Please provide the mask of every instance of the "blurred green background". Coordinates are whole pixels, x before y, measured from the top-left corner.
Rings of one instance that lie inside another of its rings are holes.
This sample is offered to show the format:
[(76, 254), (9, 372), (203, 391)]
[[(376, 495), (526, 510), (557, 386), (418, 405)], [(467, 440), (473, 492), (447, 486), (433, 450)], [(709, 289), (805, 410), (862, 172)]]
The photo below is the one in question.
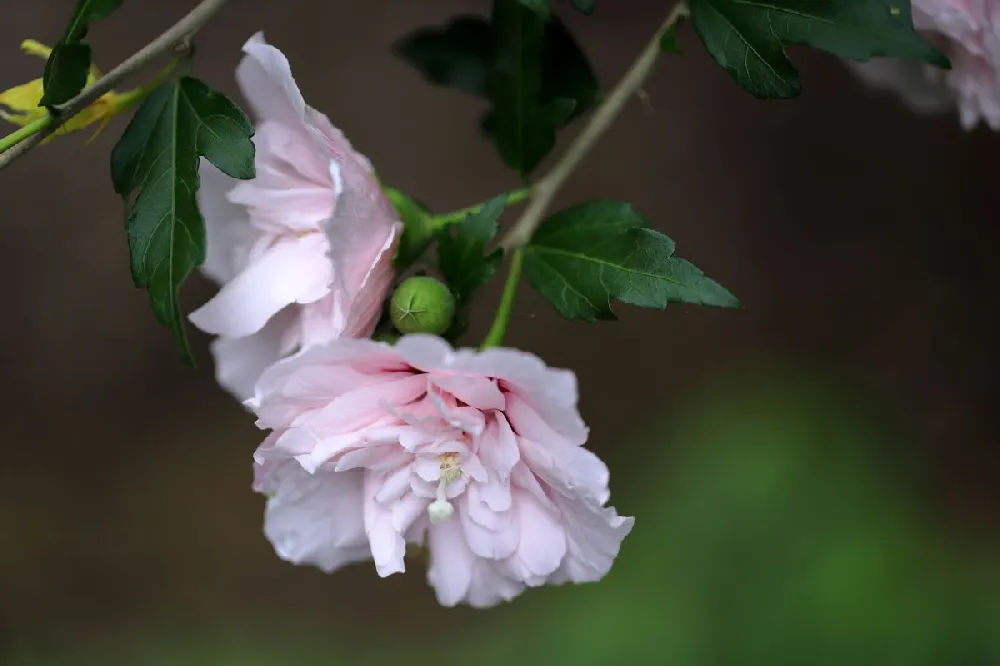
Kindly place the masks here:
[[(163, 608), (160, 620), (123, 635), (107, 637), (87, 650), (24, 649), (8, 659), (12, 666), (109, 663), (162, 665), (203, 664), (266, 666), (297, 663), (356, 664), (671, 664), (679, 666), (827, 665), (984, 666), (1000, 663), (999, 550), (980, 535), (933, 520), (920, 498), (920, 483), (909, 452), (888, 442), (884, 430), (833, 385), (795, 371), (761, 370), (715, 383), (671, 410), (671, 418), (632, 437), (612, 458), (619, 482), (614, 489), (617, 505), (637, 515), (637, 525), (608, 579), (596, 585), (530, 591), (512, 604), (490, 611), (447, 610), (417, 632), (396, 617), (358, 630), (290, 612), (268, 619), (268, 609), (241, 608), (192, 630), (175, 609)], [(421, 563), (412, 561), (407, 576), (421, 577)], [(341, 577), (362, 576), (357, 567), (336, 574)]]
[[(251, 493), (251, 453), (261, 438), (250, 417), (212, 381), (206, 336), (194, 336), (200, 370), (186, 369), (129, 279), (120, 201), (110, 186), (107, 154), (124, 125), (119, 119), (88, 148), (83, 136), (62, 138), (0, 173), (0, 282), (7, 286), (0, 338), (4, 424), (0, 437), (0, 665), (7, 666), (283, 666), (303, 664), (522, 664), (526, 666), (997, 666), (1000, 662), (1000, 476), (998, 357), (998, 134), (962, 131), (954, 117), (923, 119), (862, 88), (834, 58), (796, 51), (806, 95), (792, 102), (760, 103), (744, 93), (702, 53), (687, 25), (679, 32), (683, 55), (663, 60), (646, 88), (647, 100), (632, 103), (559, 197), (558, 208), (599, 195), (624, 199), (677, 242), (678, 253), (733, 290), (745, 306), (737, 312), (671, 305), (664, 313), (620, 307), (621, 322), (589, 326), (564, 321), (526, 288), (517, 296), (508, 342), (578, 373), (591, 446), (612, 469), (612, 502), (637, 523), (608, 579), (594, 585), (530, 590), (515, 602), (489, 611), (438, 608), (417, 561), (406, 574), (383, 580), (363, 564), (330, 575), (280, 562), (261, 533), (263, 499)], [(483, 109), (479, 100), (429, 86), (389, 52), (393, 39), (461, 12), (485, 13), (489, 0), (239, 0), (199, 38), (195, 73), (236, 97), (233, 73), (242, 43), (258, 29), (287, 54), (307, 100), (328, 115), (376, 165), (381, 178), (444, 212), (518, 185), (475, 128)], [(606, 84), (620, 75), (668, 9), (663, 0), (608, 0), (591, 19), (562, 11)], [(50, 41), (59, 35), (74, 0), (5, 4), (0, 30), (0, 87), (40, 75), (42, 63), (16, 52), (25, 36)], [(108, 70), (186, 10), (177, 0), (130, 2), (91, 32), (96, 62)], [(492, 283), (476, 305), (469, 341), (482, 337), (501, 285)], [(207, 281), (195, 280), (183, 295), (189, 311), (213, 293)]]

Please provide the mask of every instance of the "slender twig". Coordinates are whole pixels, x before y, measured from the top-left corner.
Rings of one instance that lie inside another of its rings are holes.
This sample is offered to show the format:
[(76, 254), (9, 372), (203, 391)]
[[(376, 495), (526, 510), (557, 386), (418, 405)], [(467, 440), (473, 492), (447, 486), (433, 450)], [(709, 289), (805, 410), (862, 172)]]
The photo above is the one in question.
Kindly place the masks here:
[(44, 128), (0, 154), (0, 169), (29, 151), (47, 136), (58, 129), (61, 125), (117, 86), (124, 80), (158, 57), (186, 44), (225, 4), (228, 0), (203, 0), (197, 6), (170, 28), (66, 103), (57, 107)]
[(662, 25), (606, 99), (595, 111), (586, 125), (552, 169), (536, 182), (532, 188), (530, 202), (520, 217), (500, 241), (500, 246), (506, 249), (518, 248), (527, 244), (535, 230), (541, 223), (552, 201), (566, 181), (613, 122), (626, 104), (640, 89), (656, 61), (660, 50), (660, 39), (688, 14), (687, 6), (681, 1), (671, 11)]

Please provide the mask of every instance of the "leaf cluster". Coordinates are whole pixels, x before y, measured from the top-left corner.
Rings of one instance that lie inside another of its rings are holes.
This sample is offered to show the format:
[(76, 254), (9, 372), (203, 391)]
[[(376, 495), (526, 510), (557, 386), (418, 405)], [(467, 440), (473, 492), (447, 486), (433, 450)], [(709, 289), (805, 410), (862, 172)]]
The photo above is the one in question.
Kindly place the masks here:
[[(182, 283), (205, 258), (205, 229), (196, 197), (203, 158), (233, 178), (254, 178), (253, 126), (235, 104), (197, 79), (185, 75), (161, 86), (144, 99), (112, 153), (111, 168), (115, 189), (124, 199), (132, 278), (136, 285), (147, 290), (155, 316), (172, 330), (180, 349), (190, 357), (177, 295)], [(479, 129), (493, 142), (505, 165), (527, 179), (554, 148), (558, 131), (602, 102), (601, 84), (588, 57), (550, 0), (494, 0), (489, 16), (458, 15), (439, 25), (420, 28), (398, 40), (393, 51), (432, 83), (479, 97), (487, 104)], [(551, 215), (538, 229), (523, 251), (523, 270), (529, 284), (565, 317), (590, 321), (615, 319), (614, 302), (661, 309), (671, 302), (738, 308), (736, 297), (689, 262), (676, 256), (673, 240), (657, 231), (626, 202), (600, 199), (582, 203)], [(759, 98), (789, 98), (801, 93), (800, 77), (785, 48), (805, 45), (845, 58), (859, 60), (886, 56), (912, 59), (948, 68), (947, 58), (915, 33), (909, 0), (687, 0), (692, 25), (708, 53), (747, 91)], [(454, 223), (445, 224), (418, 201), (397, 190), (385, 188), (406, 227), (395, 261), (401, 269), (422, 258), (436, 242), (436, 251), (429, 260), (457, 299), (458, 317), (449, 338), (464, 329), (464, 312), (475, 292), (496, 274), (503, 255), (493, 247), (509, 198), (498, 196)], [(88, 28), (120, 7), (122, 0), (78, 0), (69, 22), (46, 63), (42, 105), (52, 108), (80, 93), (92, 74)], [(662, 52), (679, 53), (678, 32), (672, 28), (660, 38)], [(595, 14), (595, 0), (570, 0), (569, 5), (585, 15)]]

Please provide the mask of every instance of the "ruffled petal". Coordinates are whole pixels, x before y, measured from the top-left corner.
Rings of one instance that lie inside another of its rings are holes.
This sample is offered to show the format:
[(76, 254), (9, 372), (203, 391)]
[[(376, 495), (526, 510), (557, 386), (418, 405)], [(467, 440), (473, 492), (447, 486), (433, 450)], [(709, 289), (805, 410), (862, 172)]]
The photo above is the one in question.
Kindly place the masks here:
[(270, 318), (289, 305), (317, 300), (328, 292), (329, 266), (315, 238), (308, 237), (279, 243), (268, 250), (223, 287), (215, 297), (189, 316), (191, 322), (204, 332), (231, 337), (245, 337), (260, 331)]
[(371, 556), (365, 536), (363, 517), (362, 472), (308, 474), (293, 462), (283, 462), (273, 465), (258, 466), (257, 489), (269, 494), (265, 514), (264, 532), (280, 558), (296, 564), (311, 564), (326, 572), (330, 572), (350, 563), (366, 560)]

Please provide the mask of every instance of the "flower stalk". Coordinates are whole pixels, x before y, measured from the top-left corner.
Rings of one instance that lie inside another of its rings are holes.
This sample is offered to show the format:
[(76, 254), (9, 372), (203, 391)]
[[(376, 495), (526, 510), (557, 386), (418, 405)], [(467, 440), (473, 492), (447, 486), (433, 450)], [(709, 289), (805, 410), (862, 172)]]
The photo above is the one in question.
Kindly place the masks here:
[(507, 329), (518, 284), (522, 269), (523, 259), (523, 252), (522, 248), (516, 248), (513, 254), (504, 289), (494, 320), (481, 348), (485, 349), (502, 345)]

